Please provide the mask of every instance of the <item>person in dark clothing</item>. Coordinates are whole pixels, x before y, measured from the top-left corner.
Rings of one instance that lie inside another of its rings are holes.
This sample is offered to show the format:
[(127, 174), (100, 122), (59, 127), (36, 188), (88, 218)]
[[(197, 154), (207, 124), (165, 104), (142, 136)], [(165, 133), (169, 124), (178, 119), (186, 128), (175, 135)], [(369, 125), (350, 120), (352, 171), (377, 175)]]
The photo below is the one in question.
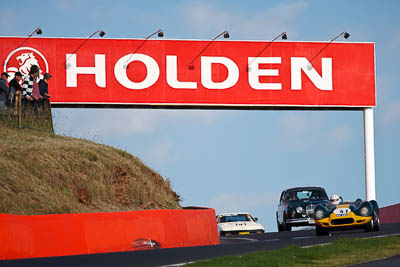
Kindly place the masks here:
[(6, 72), (4, 72), (1, 74), (0, 83), (0, 109), (6, 109), (6, 103), (8, 98), (9, 92), (9, 88), (7, 84), (7, 80), (9, 76)]
[(43, 79), (39, 81), (39, 85), (40, 95), (44, 98), (42, 99), (46, 99), (50, 98), (50, 95), (48, 93), (48, 82), (52, 75), (48, 73), (45, 73)]
[(42, 80), (39, 81), (39, 91), (42, 98), (40, 101), (40, 106), (43, 111), (45, 111), (46, 103), (50, 97), (50, 96), (48, 93), (48, 82), (52, 75), (48, 73), (45, 73)]
[(9, 106), (11, 106), (15, 104), (15, 97), (17, 93), (21, 91), (21, 87), (20, 83), (23, 78), (22, 79), (22, 75), (20, 72), (16, 72), (14, 77), (9, 83), (10, 94), (9, 97)]

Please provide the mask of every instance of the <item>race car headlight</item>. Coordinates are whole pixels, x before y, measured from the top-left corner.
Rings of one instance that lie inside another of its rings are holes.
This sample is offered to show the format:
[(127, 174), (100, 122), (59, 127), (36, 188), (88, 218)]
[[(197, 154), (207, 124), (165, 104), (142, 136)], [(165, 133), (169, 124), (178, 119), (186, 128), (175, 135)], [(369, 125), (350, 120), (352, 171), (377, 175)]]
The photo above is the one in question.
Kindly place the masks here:
[(319, 206), (320, 207), (315, 208), (314, 213), (314, 217), (316, 220), (320, 220), (326, 217), (327, 217), (327, 212), (323, 207)]
[(362, 205), (359, 210), (360, 215), (363, 216), (370, 216), (370, 207), (367, 205)]
[(301, 212), (302, 214), (303, 208), (301, 206), (297, 206), (299, 207), (296, 207), (296, 212), (300, 214)]
[(315, 218), (319, 220), (324, 218), (325, 214), (323, 210), (319, 209), (315, 212)]

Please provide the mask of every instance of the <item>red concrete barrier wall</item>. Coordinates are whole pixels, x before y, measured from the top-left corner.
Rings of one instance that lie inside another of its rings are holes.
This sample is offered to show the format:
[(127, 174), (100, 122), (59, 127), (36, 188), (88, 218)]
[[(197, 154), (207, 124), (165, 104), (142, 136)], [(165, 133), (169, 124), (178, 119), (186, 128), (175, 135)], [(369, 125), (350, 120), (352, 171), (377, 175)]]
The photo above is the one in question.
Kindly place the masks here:
[(380, 221), (382, 224), (395, 223), (400, 223), (400, 203), (398, 204), (397, 204), (385, 207), (379, 209), (379, 215)]
[(10, 259), (75, 255), (79, 254), (130, 251), (139, 249), (166, 248), (188, 246), (213, 245), (219, 244), (219, 240), (214, 209), (184, 209), (182, 210), (149, 210), (125, 212), (76, 214), (44, 215), (16, 215), (0, 214), (0, 259)]

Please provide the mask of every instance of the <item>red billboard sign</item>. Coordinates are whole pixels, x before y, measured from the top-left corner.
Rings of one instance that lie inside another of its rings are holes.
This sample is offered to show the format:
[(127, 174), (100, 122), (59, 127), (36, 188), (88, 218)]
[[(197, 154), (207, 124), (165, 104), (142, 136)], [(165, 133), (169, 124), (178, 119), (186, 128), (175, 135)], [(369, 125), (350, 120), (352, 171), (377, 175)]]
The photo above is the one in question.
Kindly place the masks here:
[(12, 75), (17, 71), (27, 74), (31, 65), (36, 64), (40, 66), (42, 73), (49, 72), (53, 75), (49, 85), (52, 104), (58, 106), (100, 104), (114, 106), (124, 105), (139, 106), (218, 106), (231, 108), (240, 107), (297, 107), (354, 108), (375, 106), (375, 67), (373, 43), (336, 43), (316, 42), (275, 42), (268, 46), (269, 42), (253, 41), (211, 41), (177, 40), (97, 39), (63, 38), (31, 38), (23, 42), (25, 38), (0, 37), (0, 54), (3, 69)]

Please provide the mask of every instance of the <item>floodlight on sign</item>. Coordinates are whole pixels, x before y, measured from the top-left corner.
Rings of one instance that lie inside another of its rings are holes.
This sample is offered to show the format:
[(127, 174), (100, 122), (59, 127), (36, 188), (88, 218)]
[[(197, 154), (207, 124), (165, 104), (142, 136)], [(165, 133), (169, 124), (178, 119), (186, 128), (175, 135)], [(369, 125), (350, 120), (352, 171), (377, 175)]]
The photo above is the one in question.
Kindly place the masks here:
[(226, 31), (224, 31), (213, 38), (193, 59), (188, 65), (188, 69), (190, 70), (194, 70), (195, 68), (193, 64), (196, 59), (210, 46), (212, 42), (213, 42), (218, 38), (223, 35), (224, 38), (230, 38), (230, 36), (229, 32), (225, 30)]

